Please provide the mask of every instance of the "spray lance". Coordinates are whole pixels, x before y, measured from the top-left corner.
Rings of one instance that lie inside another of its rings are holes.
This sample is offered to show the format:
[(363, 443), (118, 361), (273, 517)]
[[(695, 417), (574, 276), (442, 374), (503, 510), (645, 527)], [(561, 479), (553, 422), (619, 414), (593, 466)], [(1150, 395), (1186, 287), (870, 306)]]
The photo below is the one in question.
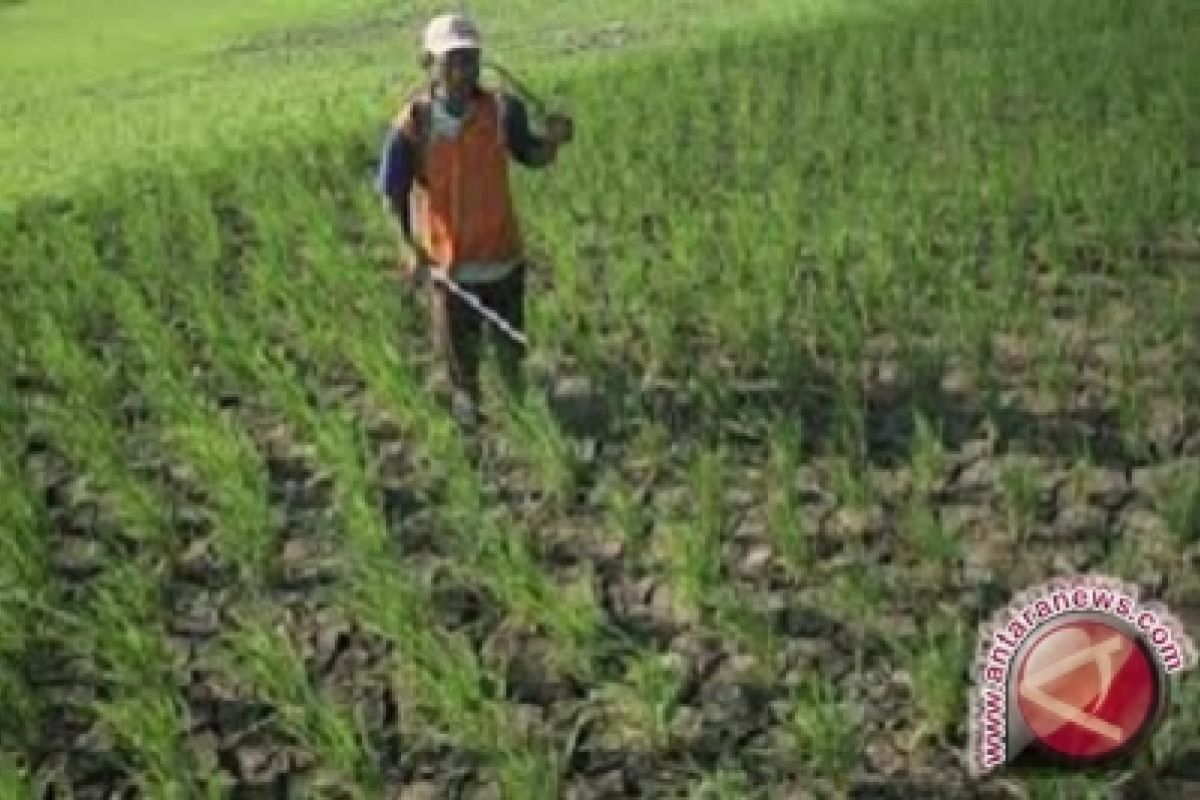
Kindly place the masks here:
[(547, 108), (545, 103), (533, 93), (505, 67), (492, 59), (484, 59), (483, 66), (491, 69), (497, 73), (513, 90), (517, 94), (531, 106), (539, 116), (544, 118), (547, 113)]

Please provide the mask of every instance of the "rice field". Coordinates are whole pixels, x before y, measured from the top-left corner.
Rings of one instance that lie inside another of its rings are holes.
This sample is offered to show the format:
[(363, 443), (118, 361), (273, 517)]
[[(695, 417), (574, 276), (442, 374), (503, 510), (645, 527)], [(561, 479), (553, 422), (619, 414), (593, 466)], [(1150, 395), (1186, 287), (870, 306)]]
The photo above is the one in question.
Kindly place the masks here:
[[(577, 140), (549, 172), (517, 173), (520, 206), (535, 265), (529, 307), (533, 393), (514, 404), (491, 392), (480, 440), (466, 438), (428, 393), (427, 305), (394, 281), (394, 235), (370, 186), (390, 97), (348, 91), (375, 63), (366, 56), (346, 83), (262, 82), (224, 135), (205, 143), (198, 126), (160, 152), (79, 153), (41, 180), (38, 147), (3, 171), (10, 208), (0, 218), (0, 515), (0, 798), (98, 798), (1075, 798), (1200, 797), (1200, 678), (1185, 675), (1154, 743), (1121, 772), (1001, 775), (976, 783), (966, 773), (969, 672), (978, 624), (1025, 586), (1068, 571), (1101, 571), (1137, 584), (1200, 632), (1200, 53), (1200, 6), (1189, 0), (947, 0), (846, 5), (847, 13), (765, 12), (657, 47), (624, 45), (603, 56), (563, 55), (529, 72), (531, 86), (574, 113)], [(129, 129), (149, 142), (169, 115), (237, 114), (201, 94)], [(44, 129), (33, 119), (2, 147), (17, 154)], [(266, 114), (307, 89), (305, 110)], [(99, 128), (119, 127), (119, 100)], [(213, 69), (211, 91), (232, 99)]]

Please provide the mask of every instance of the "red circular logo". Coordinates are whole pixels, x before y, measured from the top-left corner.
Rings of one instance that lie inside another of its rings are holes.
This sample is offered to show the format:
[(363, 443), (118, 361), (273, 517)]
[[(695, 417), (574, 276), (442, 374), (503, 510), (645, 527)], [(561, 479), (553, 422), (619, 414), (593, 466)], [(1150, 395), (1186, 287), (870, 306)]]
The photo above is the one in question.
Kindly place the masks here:
[(1079, 761), (1095, 761), (1119, 755), (1138, 742), (1153, 723), (1162, 696), (1155, 663), (1140, 640), (1115, 625), (1096, 619), (1063, 621), (1038, 637), (1026, 651), (1016, 675), (1016, 694), (1020, 711), (1033, 736), (1044, 746), (1059, 756)]

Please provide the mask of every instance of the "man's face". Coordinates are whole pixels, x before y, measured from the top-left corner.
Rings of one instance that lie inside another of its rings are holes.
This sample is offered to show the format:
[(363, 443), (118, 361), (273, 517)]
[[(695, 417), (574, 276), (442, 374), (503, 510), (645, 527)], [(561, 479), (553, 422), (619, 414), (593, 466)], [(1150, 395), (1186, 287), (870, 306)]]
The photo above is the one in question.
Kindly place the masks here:
[(449, 51), (435, 60), (436, 77), (451, 93), (458, 94), (467, 92), (477, 84), (481, 70), (481, 52), (477, 49), (460, 49)]

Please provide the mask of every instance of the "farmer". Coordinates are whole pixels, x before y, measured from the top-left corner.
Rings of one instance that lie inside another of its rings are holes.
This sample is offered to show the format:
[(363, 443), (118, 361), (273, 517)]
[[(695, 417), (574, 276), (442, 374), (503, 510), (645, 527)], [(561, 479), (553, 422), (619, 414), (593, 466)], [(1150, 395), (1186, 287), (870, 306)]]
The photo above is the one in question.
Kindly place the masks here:
[[(526, 265), (521, 234), (509, 181), (508, 156), (528, 167), (540, 168), (555, 162), (559, 146), (573, 139), (573, 121), (565, 115), (547, 115), (542, 136), (531, 132), (524, 103), (508, 93), (481, 88), (481, 39), (476, 25), (462, 14), (445, 14), (431, 19), (424, 32), (421, 62), (429, 81), (410, 97), (394, 119), (384, 147), (377, 187), (400, 226), (402, 272), (409, 287), (420, 286), (433, 270), (473, 296), (519, 332), (523, 332)], [(483, 324), (480, 314), (440, 280), (434, 282), (431, 300), (432, 334), (440, 365), (436, 388), (440, 399), (448, 402), (459, 421), (473, 424), (481, 404), (479, 371)], [(500, 371), (510, 392), (521, 393), (523, 345), (493, 327)]]

